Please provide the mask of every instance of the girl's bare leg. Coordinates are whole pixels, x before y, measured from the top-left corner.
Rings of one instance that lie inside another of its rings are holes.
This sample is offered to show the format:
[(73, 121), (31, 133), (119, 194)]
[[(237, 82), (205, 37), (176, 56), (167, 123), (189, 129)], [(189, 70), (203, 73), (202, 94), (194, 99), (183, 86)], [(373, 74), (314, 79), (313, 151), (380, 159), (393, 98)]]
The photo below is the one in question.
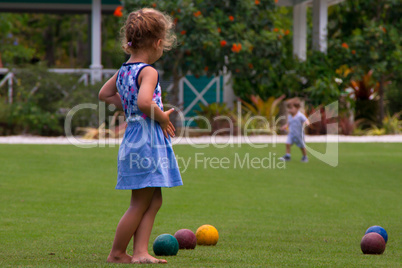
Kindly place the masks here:
[(155, 188), (142, 188), (144, 189), (132, 190), (130, 206), (119, 222), (116, 232), (113, 244), (112, 249), (107, 259), (108, 262), (119, 263), (131, 263), (131, 256), (126, 253), (126, 250), (131, 238), (138, 228), (140, 224), (142, 218), (144, 214), (150, 206), (154, 194)]
[(301, 149), (303, 156), (306, 156), (307, 154), (306, 148), (301, 148)]
[(133, 252), (132, 263), (167, 263), (167, 261), (163, 259), (157, 259), (152, 256), (148, 253), (148, 246), (151, 233), (154, 222), (155, 217), (162, 204), (162, 199), (161, 188), (156, 188), (150, 205), (149, 207), (143, 216), (141, 221), (134, 235)]

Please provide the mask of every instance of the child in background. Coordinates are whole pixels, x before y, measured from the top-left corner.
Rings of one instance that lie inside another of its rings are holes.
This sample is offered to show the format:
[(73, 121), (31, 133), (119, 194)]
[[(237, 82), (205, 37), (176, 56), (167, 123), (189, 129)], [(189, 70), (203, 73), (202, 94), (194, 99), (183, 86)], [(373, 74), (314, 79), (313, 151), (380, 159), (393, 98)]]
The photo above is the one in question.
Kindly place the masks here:
[[(131, 55), (129, 59), (110, 80), (105, 83), (99, 94), (99, 99), (124, 110), (128, 124), (118, 155), (118, 175), (116, 189), (126, 189), (131, 190), (131, 201), (128, 209), (118, 224), (112, 248), (106, 261), (116, 263), (166, 263), (166, 260), (153, 258), (148, 252), (148, 245), (155, 217), (162, 203), (161, 187), (171, 187), (183, 185), (175, 156), (171, 144), (170, 136), (174, 136), (175, 129), (169, 119), (173, 109), (164, 112), (161, 97), (161, 91), (158, 72), (150, 65), (157, 61), (162, 55), (164, 50), (169, 50), (175, 42), (175, 36), (172, 31), (173, 25), (170, 17), (154, 9), (145, 8), (140, 10), (130, 13), (123, 28), (124, 34), (123, 47), (126, 52)], [(132, 237), (133, 239), (133, 256), (129, 255), (125, 252)]]
[(279, 160), (287, 161), (291, 161), (291, 147), (294, 143), (301, 149), (303, 156), (301, 160), (303, 162), (308, 162), (307, 152), (306, 151), (304, 139), (304, 126), (309, 124), (309, 122), (305, 115), (299, 111), (300, 107), (300, 101), (298, 98), (294, 98), (287, 101), (287, 106), (289, 114), (286, 124), (280, 128), (283, 131), (289, 128), (289, 132), (287, 137), (286, 146), (286, 154)]

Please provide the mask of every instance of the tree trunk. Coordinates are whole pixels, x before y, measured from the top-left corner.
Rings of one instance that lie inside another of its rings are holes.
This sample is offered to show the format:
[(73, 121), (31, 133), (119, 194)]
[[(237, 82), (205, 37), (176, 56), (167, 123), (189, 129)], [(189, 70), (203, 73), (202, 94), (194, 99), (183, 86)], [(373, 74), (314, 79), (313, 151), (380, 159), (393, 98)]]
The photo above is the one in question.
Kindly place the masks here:
[[(171, 103), (176, 110), (176, 112), (178, 112), (177, 109), (183, 110), (182, 109), (182, 103), (179, 103), (180, 100), (179, 95), (180, 92), (179, 87), (180, 80), (182, 77), (178, 75), (177, 71), (175, 70), (174, 69), (172, 74), (173, 78), (173, 86), (170, 92), (170, 94), (172, 95), (171, 99), (170, 97)], [(178, 113), (174, 113), (171, 115), (173, 115), (171, 119), (174, 126), (177, 127), (184, 122), (180, 122), (180, 118)]]
[(382, 75), (379, 82), (379, 113), (378, 124), (381, 128), (384, 117), (384, 78)]
[(54, 65), (55, 61), (54, 52), (55, 52), (54, 41), (54, 31), (53, 24), (52, 24), (48, 26), (44, 33), (44, 40), (46, 40), (45, 45), (46, 43), (45, 55), (45, 59), (47, 63), (47, 66), (50, 67)]

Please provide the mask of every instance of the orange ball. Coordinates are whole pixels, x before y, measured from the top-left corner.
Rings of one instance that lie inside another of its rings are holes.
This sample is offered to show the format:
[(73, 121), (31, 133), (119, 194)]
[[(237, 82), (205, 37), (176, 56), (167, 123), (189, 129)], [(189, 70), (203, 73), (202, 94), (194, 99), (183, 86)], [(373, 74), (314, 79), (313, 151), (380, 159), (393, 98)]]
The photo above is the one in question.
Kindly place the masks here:
[(200, 245), (216, 245), (218, 241), (219, 237), (218, 231), (217, 230), (214, 226), (210, 225), (202, 225), (202, 226), (198, 228), (196, 232), (197, 244)]

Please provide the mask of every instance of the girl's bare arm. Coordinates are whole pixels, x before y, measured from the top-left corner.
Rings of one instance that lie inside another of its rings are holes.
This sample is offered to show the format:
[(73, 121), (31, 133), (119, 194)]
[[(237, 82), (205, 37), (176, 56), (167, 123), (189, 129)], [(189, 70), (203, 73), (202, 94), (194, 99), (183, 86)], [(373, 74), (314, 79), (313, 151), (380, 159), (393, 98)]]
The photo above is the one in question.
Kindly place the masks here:
[(103, 86), (100, 91), (98, 96), (100, 100), (106, 102), (106, 103), (115, 105), (119, 110), (123, 110), (123, 109), (119, 93), (118, 92), (116, 85), (116, 81), (118, 73), (117, 71)]
[(150, 67), (145, 67), (141, 72), (138, 78), (138, 83), (140, 86), (139, 90), (137, 104), (138, 102), (138, 107), (142, 112), (155, 121), (159, 122), (166, 137), (170, 136), (174, 137), (174, 133), (175, 129), (173, 125), (170, 121), (169, 116), (175, 109), (171, 109), (165, 112), (162, 111), (153, 100), (154, 91), (158, 81), (158, 73), (154, 68)]

